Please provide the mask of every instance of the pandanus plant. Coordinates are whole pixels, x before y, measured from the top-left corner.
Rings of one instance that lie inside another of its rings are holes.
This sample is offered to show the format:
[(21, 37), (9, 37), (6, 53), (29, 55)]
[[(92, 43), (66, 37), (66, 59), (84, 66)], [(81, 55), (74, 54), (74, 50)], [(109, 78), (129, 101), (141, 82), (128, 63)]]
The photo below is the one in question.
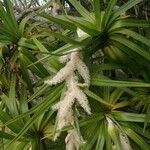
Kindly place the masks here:
[[(55, 33), (52, 31), (48, 31), (57, 38), (61, 39), (69, 44), (67, 44), (56, 51), (61, 52), (63, 59), (73, 60), (71, 56), (75, 54), (77, 49), (81, 51), (83, 59), (86, 63), (90, 71), (91, 78), (90, 85), (90, 90), (86, 89), (83, 90), (91, 101), (94, 99), (100, 102), (98, 113), (95, 111), (97, 103), (92, 104), (94, 105), (92, 110), (96, 113), (92, 113), (91, 122), (87, 119), (87, 124), (81, 119), (81, 124), (79, 119), (79, 127), (83, 123), (83, 132), (87, 140), (87, 144), (83, 145), (83, 149), (132, 149), (132, 145), (130, 143), (130, 139), (142, 148), (149, 149), (149, 144), (144, 140), (140, 142), (142, 138), (135, 130), (135, 122), (142, 122), (142, 120), (137, 120), (136, 115), (140, 116), (145, 115), (136, 113), (132, 110), (129, 114), (130, 106), (130, 102), (123, 99), (134, 94), (135, 98), (137, 93), (123, 87), (138, 87), (135, 82), (115, 81), (108, 78), (118, 78), (117, 74), (119, 71), (112, 76), (112, 69), (121, 69), (123, 73), (127, 75), (125, 78), (129, 80), (129, 74), (132, 73), (130, 80), (141, 80), (149, 82), (149, 78), (145, 77), (149, 74), (148, 67), (150, 56), (149, 49), (150, 43), (148, 39), (138, 33), (140, 27), (149, 27), (149, 23), (142, 20), (136, 20), (125, 14), (126, 11), (141, 1), (129, 1), (115, 11), (114, 8), (117, 0), (111, 0), (108, 5), (108, 6), (104, 11), (100, 10), (101, 1), (97, 0), (93, 1), (93, 11), (91, 12), (87, 11), (80, 3), (74, 0), (68, 1), (73, 5), (80, 15), (77, 17), (67, 15), (55, 16), (55, 17), (44, 14), (39, 14), (50, 21), (54, 22), (68, 29), (72, 28), (78, 29), (84, 32), (83, 36), (78, 36), (75, 40), (66, 36)], [(61, 73), (61, 80), (69, 76), (67, 68), (69, 65), (69, 61), (65, 67), (58, 72), (53, 78), (45, 82), (46, 83), (52, 85), (57, 76)], [(64, 108), (63, 102), (64, 100), (59, 102), (58, 111), (57, 124), (62, 127), (64, 126), (63, 122), (65, 113), (60, 114), (60, 110)], [(67, 143), (70, 147), (70, 149), (78, 149), (77, 142), (73, 141), (71, 146), (67, 136)], [(144, 130), (148, 122), (148, 113), (145, 119)], [(85, 75), (84, 75), (78, 70), (78, 72), (84, 80)], [(95, 89), (95, 86), (103, 86), (103, 88)], [(75, 67), (70, 67), (70, 75), (74, 68)], [(133, 114), (135, 120), (130, 118)], [(103, 99), (98, 95), (104, 95)], [(94, 116), (95, 114), (97, 119), (93, 119)], [(69, 93), (65, 93), (66, 98)], [(70, 57), (65, 53), (69, 53)], [(71, 80), (69, 84), (73, 84)], [(118, 87), (115, 89), (111, 87)], [(72, 103), (70, 105), (65, 107), (70, 107)], [(140, 42), (140, 45), (136, 44)], [(93, 93), (94, 90), (97, 93)], [(61, 119), (60, 115), (63, 116)], [(149, 105), (147, 111), (149, 110)], [(119, 121), (117, 116), (119, 116)], [(140, 126), (138, 127), (140, 131)], [(108, 77), (104, 76), (109, 75)], [(68, 84), (67, 86), (69, 91)], [(87, 72), (87, 76), (89, 76)], [(80, 102), (82, 102), (79, 98)], [(70, 123), (71, 125), (72, 119)], [(78, 127), (78, 131), (80, 131)]]
[[(117, 0), (110, 0), (106, 9), (101, 8), (102, 1), (98, 0), (92, 0), (93, 9), (89, 11), (85, 8), (76, 0), (68, 0), (77, 11), (77, 16), (63, 15), (52, 16), (38, 10), (36, 14), (45, 18), (44, 22), (37, 24), (35, 23), (31, 24), (29, 18), (24, 18), (19, 24), (14, 18), (12, 4), (7, 0), (1, 5), (0, 14), (1, 24), (0, 33), (0, 43), (2, 51), (1, 59), (3, 63), (1, 69), (2, 74), (0, 82), (2, 91), (1, 96), (0, 118), (2, 126), (0, 133), (2, 140), (1, 148), (8, 149), (14, 144), (16, 149), (46, 149), (45, 139), (57, 140), (61, 132), (67, 132), (65, 139), (66, 145), (66, 149), (71, 150), (82, 149), (111, 150), (109, 149), (124, 150), (139, 149), (150, 150), (150, 132), (149, 128), (150, 116), (149, 92), (150, 72), (149, 66), (150, 62), (150, 41), (141, 34), (142, 29), (149, 28), (150, 23), (144, 20), (140, 20), (130, 17), (125, 12), (143, 0), (131, 0), (114, 10)], [(52, 23), (60, 25), (61, 33), (49, 29), (45, 24)], [(8, 56), (6, 61), (5, 50)], [(138, 109), (134, 106), (138, 103)]]

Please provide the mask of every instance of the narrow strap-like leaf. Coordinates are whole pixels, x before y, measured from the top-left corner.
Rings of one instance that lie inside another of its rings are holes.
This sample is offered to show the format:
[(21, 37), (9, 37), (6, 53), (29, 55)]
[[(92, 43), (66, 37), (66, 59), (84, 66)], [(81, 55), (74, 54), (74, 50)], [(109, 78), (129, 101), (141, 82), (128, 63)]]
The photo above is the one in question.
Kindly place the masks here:
[(16, 99), (15, 92), (16, 94), (15, 86), (16, 88), (16, 76), (14, 75), (12, 75), (10, 86), (9, 94), (8, 98), (5, 94), (4, 98), (7, 106), (9, 110), (11, 115), (14, 116), (18, 115), (18, 111)]
[(25, 27), (29, 19), (28, 15), (27, 17), (26, 17), (20, 22), (19, 26), (19, 30), (22, 36), (23, 36), (23, 35), (25, 31)]
[(125, 131), (128, 136), (138, 145), (139, 145), (142, 150), (149, 150), (150, 148), (149, 144), (139, 135), (131, 129), (129, 128), (125, 128)]
[(135, 52), (142, 56), (146, 59), (150, 61), (150, 52), (146, 51), (145, 49), (133, 42), (132, 42), (129, 40), (123, 37), (119, 36), (114, 36), (109, 38), (112, 38), (110, 39), (117, 41), (122, 44), (128, 47), (134, 51)]
[(146, 116), (146, 114), (131, 113), (124, 112), (118, 111), (113, 111), (112, 114), (116, 120), (120, 121), (135, 122), (139, 122), (144, 123)]
[(103, 150), (104, 149), (105, 139), (106, 141), (104, 134), (104, 122), (102, 122), (100, 126), (98, 139), (97, 140), (96, 146), (95, 150)]
[(150, 40), (139, 34), (131, 30), (127, 29), (121, 29), (115, 32), (116, 33), (120, 33), (131, 37), (137, 40), (146, 45), (150, 47)]
[(49, 52), (46, 48), (40, 41), (35, 38), (32, 38), (34, 42), (41, 52)]
[(97, 86), (106, 86), (121, 87), (150, 87), (150, 84), (146, 83), (138, 82), (122, 81), (113, 80), (107, 79), (96, 78), (92, 78), (91, 80), (91, 84)]
[(91, 91), (87, 89), (83, 91), (90, 97), (94, 99), (107, 106), (112, 107), (113, 107), (113, 105), (104, 100), (100, 97)]
[[(49, 74), (49, 73), (45, 68), (42, 63), (38, 62), (40, 63), (30, 66), (31, 71), (32, 71), (38, 75), (38, 76), (43, 78), (44, 77), (48, 76)], [(26, 50), (27, 49), (22, 49), (21, 51), (23, 55), (24, 59), (24, 61), (25, 61), (27, 66), (30, 64), (32, 64), (37, 61), (37, 59), (31, 52)]]
[(99, 30), (100, 29), (101, 19), (101, 7), (100, 9), (101, 5), (101, 1), (100, 3), (101, 0), (93, 0), (94, 10), (96, 23)]
[(114, 22), (114, 25), (113, 23), (109, 30), (111, 32), (115, 31), (119, 31), (121, 27), (145, 27), (143, 28), (148, 27), (150, 27), (150, 22), (148, 21), (136, 19), (132, 19), (127, 18), (123, 19), (118, 19), (118, 20)]
[[(0, 119), (3, 124), (4, 124), (12, 119), (11, 116), (2, 110), (0, 110)], [(10, 125), (7, 125), (8, 128), (15, 133), (18, 133), (22, 127), (23, 126), (19, 126), (19, 124), (15, 123), (19, 120), (15, 121), (14, 122), (9, 124)]]
[(76, 30), (76, 27), (74, 26), (75, 25), (66, 20), (61, 18), (58, 16), (53, 17), (53, 16), (48, 15), (44, 13), (39, 13), (37, 14), (47, 19), (51, 22), (56, 23), (60, 25), (65, 28), (72, 30)]
[(91, 13), (84, 8), (77, 0), (69, 0), (69, 1), (76, 9), (80, 14), (88, 20), (94, 21), (94, 19), (91, 15)]
[(66, 34), (66, 36), (60, 33), (59, 33), (49, 30), (50, 31), (45, 31), (46, 34), (50, 36), (53, 36), (67, 43), (73, 44), (76, 45), (80, 45), (78, 46), (82, 45), (82, 43), (73, 39), (72, 38), (67, 36)]
[(134, 6), (142, 1), (143, 0), (129, 0), (128, 2), (124, 4), (119, 8), (116, 10), (112, 18), (112, 20), (116, 18), (120, 15), (128, 10)]
[(110, 0), (110, 1), (104, 15), (102, 23), (103, 27), (104, 29), (106, 25), (109, 21), (112, 14), (113, 9), (117, 1), (118, 0)]
[(66, 16), (67, 19), (79, 28), (81, 29), (86, 33), (93, 36), (98, 35), (98, 31), (96, 27), (93, 23), (89, 22), (89, 20), (87, 21), (83, 19), (85, 18), (78, 18), (74, 17)]

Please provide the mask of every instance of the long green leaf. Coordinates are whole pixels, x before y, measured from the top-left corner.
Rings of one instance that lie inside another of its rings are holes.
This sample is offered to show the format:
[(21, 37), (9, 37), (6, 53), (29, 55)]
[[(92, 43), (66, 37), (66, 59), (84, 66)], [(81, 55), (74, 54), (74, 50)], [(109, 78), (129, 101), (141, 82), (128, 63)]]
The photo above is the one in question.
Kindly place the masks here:
[[(49, 74), (49, 73), (45, 68), (42, 63), (38, 63), (38, 64), (33, 65), (29, 67), (31, 70), (32, 71), (40, 77), (43, 77), (41, 78), (48, 76)], [(26, 49), (22, 49), (21, 52), (22, 52), (24, 61), (26, 65), (27, 66), (31, 64), (32, 64), (37, 61), (37, 58), (30, 52), (32, 51), (27, 51)]]
[[(28, 111), (29, 110), (28, 105), (27, 95), (27, 91), (25, 87), (23, 85), (20, 91), (20, 110), (21, 114), (22, 114)], [(28, 115), (23, 118), (24, 124), (26, 122), (30, 119), (30, 115)]]
[(65, 45), (52, 52), (52, 54), (63, 55), (68, 54), (66, 53), (70, 53), (76, 50), (75, 49), (75, 48), (79, 48), (79, 46), (70, 44), (65, 44)]
[(150, 104), (148, 104), (147, 108), (147, 112), (144, 124), (144, 130), (145, 130), (147, 126), (150, 121)]
[(130, 113), (124, 112), (115, 111), (113, 112), (112, 113), (114, 117), (115, 118), (120, 121), (135, 122), (139, 122), (144, 123), (146, 116), (145, 114)]
[(117, 17), (131, 8), (142, 1), (143, 0), (129, 0), (128, 2), (123, 5), (118, 9), (117, 9), (112, 18), (113, 21), (115, 17), (116, 19)]
[(105, 139), (104, 132), (104, 127), (105, 129), (103, 121), (100, 126), (98, 139), (97, 140), (96, 146), (95, 150), (103, 150), (104, 148), (105, 140), (106, 140), (108, 139)]
[(125, 128), (126, 133), (136, 144), (140, 146), (142, 150), (149, 150), (150, 148), (149, 144), (140, 136), (135, 132), (129, 128)]
[(4, 97), (5, 101), (10, 113), (12, 116), (12, 117), (18, 115), (18, 111), (16, 97), (15, 92), (16, 94), (15, 86), (16, 88), (16, 77), (14, 74), (11, 79), (10, 88), (9, 92), (9, 96), (7, 98), (6, 94)]
[(37, 50), (37, 46), (29, 39), (22, 37), (21, 37), (18, 42), (17, 44), (21, 47), (23, 47), (34, 50)]
[(62, 34), (55, 32), (54, 32), (50, 30), (49, 31), (45, 31), (45, 33), (49, 36), (53, 36), (67, 43), (68, 43), (81, 46), (82, 44), (82, 43), (76, 40), (72, 39), (72, 38), (67, 36), (66, 34), (66, 36)]
[(95, 18), (98, 29), (101, 29), (100, 25), (101, 23), (101, 9), (100, 11), (101, 4), (100, 0), (94, 0), (93, 2), (94, 8)]
[(117, 1), (118, 0), (110, 0), (107, 8), (104, 15), (102, 23), (104, 29), (106, 25), (106, 23), (107, 25), (109, 21), (112, 14), (113, 9)]
[(114, 36), (109, 38), (111, 38), (111, 39), (116, 41), (122, 44), (127, 47), (128, 47), (134, 51), (135, 52), (142, 56), (146, 59), (150, 61), (150, 52), (146, 51), (144, 48), (133, 42), (128, 40), (128, 39), (125, 38), (120, 36)]
[(138, 134), (150, 140), (150, 132), (147, 130), (146, 130), (143, 132), (141, 132), (143, 129), (141, 126), (136, 123), (128, 122), (129, 123), (125, 122), (120, 123), (124, 126), (129, 128), (133, 130)]
[[(12, 119), (10, 115), (5, 112), (1, 110), (0, 111), (0, 119), (3, 124), (4, 124)], [(19, 126), (18, 123), (14, 122), (6, 126), (9, 128), (9, 129), (15, 133), (18, 133), (22, 127), (23, 126)]]
[(23, 33), (24, 35), (26, 25), (29, 20), (29, 17), (28, 16), (26, 17), (20, 22), (19, 26), (19, 30), (22, 36), (23, 36)]
[(49, 52), (41, 42), (35, 38), (33, 38), (33, 40), (34, 42), (41, 52)]
[(19, 54), (20, 63), (20, 67), (22, 75), (23, 80), (25, 81), (28, 86), (29, 91), (32, 93), (33, 93), (33, 87), (30, 77), (27, 66), (26, 62), (22, 53)]
[(113, 103), (117, 102), (117, 101), (121, 96), (124, 92), (122, 89), (115, 89), (111, 94), (110, 98), (110, 102), (115, 102)]
[(122, 29), (117, 31), (114, 33), (119, 33), (129, 36), (142, 43), (150, 47), (150, 40), (139, 34), (131, 30), (127, 29)]
[(71, 23), (68, 21), (64, 19), (57, 16), (54, 17), (46, 14), (44, 13), (39, 13), (37, 14), (47, 19), (51, 22), (52, 22), (56, 23), (67, 29), (74, 30), (76, 30), (76, 26), (72, 23)]
[(92, 65), (92, 69), (96, 72), (97, 72), (105, 70), (111, 70), (120, 69), (124, 69), (125, 67), (121, 65), (113, 63), (103, 63), (105, 64), (101, 64), (95, 65), (97, 64)]
[(106, 86), (121, 87), (150, 87), (150, 84), (146, 83), (138, 82), (122, 81), (112, 80), (108, 79), (94, 78), (94, 76), (91, 80), (91, 84), (97, 86)]
[(81, 18), (77, 17), (66, 16), (67, 19), (79, 28), (81, 29), (86, 33), (90, 35), (94, 36), (99, 34), (99, 30), (98, 32), (97, 28), (93, 23), (89, 22), (89, 20), (86, 21), (84, 18), (80, 17)]
[(150, 22), (149, 21), (136, 19), (125, 18), (123, 19), (119, 19), (114, 22), (110, 27), (109, 32), (118, 31), (121, 29), (119, 28), (126, 27), (142, 27), (146, 28), (150, 27)]
[(10, 15), (11, 19), (12, 22), (15, 28), (18, 29), (18, 27), (16, 19), (14, 13), (13, 5), (10, 0), (5, 0), (4, 3), (4, 5), (7, 11), (8, 15)]
[(111, 107), (114, 106), (104, 100), (100, 97), (96, 95), (96, 94), (91, 91), (87, 89), (83, 91), (90, 97), (94, 99), (107, 106)]
[(94, 19), (90, 12), (85, 9), (77, 0), (69, 0), (69, 1), (76, 9), (81, 15), (87, 19), (87, 20), (94, 21)]

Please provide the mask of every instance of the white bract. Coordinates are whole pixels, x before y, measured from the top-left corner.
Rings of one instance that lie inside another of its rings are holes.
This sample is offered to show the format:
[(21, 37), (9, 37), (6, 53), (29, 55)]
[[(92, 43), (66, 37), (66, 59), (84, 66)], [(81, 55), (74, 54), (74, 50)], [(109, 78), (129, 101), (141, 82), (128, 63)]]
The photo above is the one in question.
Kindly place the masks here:
[[(117, 135), (118, 132), (119, 136), (119, 139), (117, 140), (120, 140), (120, 144), (122, 148), (122, 150), (131, 150), (131, 149), (128, 137), (127, 136), (124, 132), (125, 131), (120, 130), (120, 128), (108, 117), (106, 117), (106, 118), (108, 125), (108, 132), (111, 136), (113, 139), (115, 131)], [(116, 145), (115, 146), (114, 144), (113, 149), (116, 149)]]
[(129, 140), (126, 134), (121, 131), (120, 130), (119, 138), (120, 136), (120, 141), (123, 148), (123, 150), (131, 150), (131, 149), (130, 145)]

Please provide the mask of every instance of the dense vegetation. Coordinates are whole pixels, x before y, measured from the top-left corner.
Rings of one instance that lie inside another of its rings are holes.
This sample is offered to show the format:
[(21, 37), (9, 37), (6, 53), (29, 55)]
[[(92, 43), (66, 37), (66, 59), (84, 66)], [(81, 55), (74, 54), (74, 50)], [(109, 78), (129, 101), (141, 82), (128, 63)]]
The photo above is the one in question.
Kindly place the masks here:
[(0, 0), (0, 150), (37, 150), (57, 149), (78, 150), (150, 150), (150, 23), (149, 19), (150, 15), (150, 2), (147, 0), (92, 0), (83, 0), (79, 1), (75, 0), (46, 1), (41, 4), (39, 0), (21, 1)]

